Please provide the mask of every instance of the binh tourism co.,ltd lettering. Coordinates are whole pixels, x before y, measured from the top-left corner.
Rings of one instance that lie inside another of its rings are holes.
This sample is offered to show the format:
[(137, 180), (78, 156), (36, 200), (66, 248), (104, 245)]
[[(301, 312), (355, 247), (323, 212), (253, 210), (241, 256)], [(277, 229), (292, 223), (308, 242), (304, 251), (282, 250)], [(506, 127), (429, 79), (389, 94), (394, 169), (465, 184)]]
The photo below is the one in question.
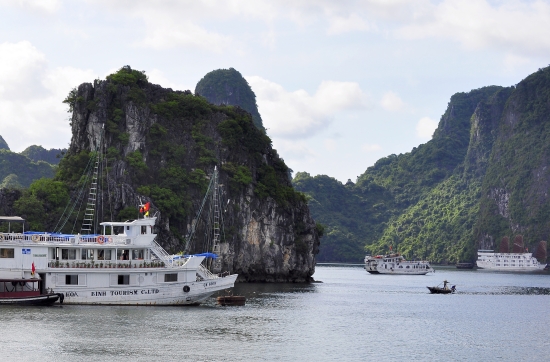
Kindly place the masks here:
[[(95, 297), (118, 296), (137, 295), (144, 294), (142, 295), (149, 294), (155, 294), (159, 293), (159, 289), (143, 289), (139, 290), (135, 289), (133, 290), (110, 291), (91, 291), (90, 296)], [(67, 292), (66, 295), (67, 297), (74, 296), (78, 296), (76, 292)]]

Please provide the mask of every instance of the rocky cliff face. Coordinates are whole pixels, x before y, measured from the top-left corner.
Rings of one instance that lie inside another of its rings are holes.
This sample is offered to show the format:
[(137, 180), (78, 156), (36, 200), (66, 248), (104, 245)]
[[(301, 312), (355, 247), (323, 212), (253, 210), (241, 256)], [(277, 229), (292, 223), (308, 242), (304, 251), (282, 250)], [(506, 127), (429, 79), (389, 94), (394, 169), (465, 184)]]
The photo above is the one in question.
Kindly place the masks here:
[(288, 176), (288, 169), (272, 147), (270, 139), (254, 126), (250, 114), (239, 108), (213, 105), (189, 92), (175, 92), (149, 83), (143, 73), (125, 67), (103, 81), (82, 84), (68, 99), (73, 111), (71, 121), (73, 137), (67, 154), (61, 163), (58, 178), (75, 181), (74, 175), (82, 170), (87, 154), (103, 141), (108, 161), (108, 175), (103, 192), (104, 200), (111, 199), (113, 207), (119, 219), (136, 212), (139, 199), (152, 202), (152, 212), (160, 212), (157, 224), (158, 242), (171, 252), (183, 251), (187, 233), (201, 202), (214, 166), (220, 168), (220, 183), (224, 185), (224, 199), (228, 201), (225, 216), (225, 236), (221, 241), (221, 266), (223, 271), (238, 273), (240, 281), (295, 282), (310, 282), (319, 245), (319, 234), (304, 197), (293, 189)]
[(481, 212), (476, 228), (476, 234), (480, 247), (495, 249), (502, 237), (521, 234), (529, 246), (550, 238), (550, 200), (548, 196), (548, 190), (550, 186), (550, 151), (549, 147), (550, 123), (550, 68), (545, 68), (531, 75), (507, 92), (508, 96), (503, 102), (502, 112), (496, 112), (493, 116), (494, 125), (491, 130), (494, 138), (486, 173), (483, 179), (482, 195), (480, 200)]

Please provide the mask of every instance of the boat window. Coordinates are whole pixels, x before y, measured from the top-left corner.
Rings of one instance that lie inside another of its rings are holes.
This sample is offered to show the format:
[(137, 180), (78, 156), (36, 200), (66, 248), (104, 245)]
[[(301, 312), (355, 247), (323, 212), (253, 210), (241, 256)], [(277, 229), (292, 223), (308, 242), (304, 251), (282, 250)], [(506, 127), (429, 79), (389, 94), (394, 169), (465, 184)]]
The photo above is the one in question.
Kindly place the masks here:
[(76, 260), (76, 249), (61, 249), (61, 259), (64, 260)]
[(98, 251), (98, 260), (111, 260), (112, 250), (110, 249), (103, 250), (101, 249), (99, 250)]
[(1, 248), (0, 251), (0, 258), (8, 258), (12, 259), (14, 258), (14, 254), (13, 249), (3, 248)]
[(126, 230), (130, 230), (130, 227), (128, 226), (126, 226)]
[(164, 277), (164, 282), (177, 282), (177, 273), (173, 273), (169, 274), (165, 274)]
[(117, 259), (120, 260), (129, 260), (129, 250), (118, 249), (117, 252)]
[(129, 275), (118, 275), (118, 285), (129, 285), (130, 277)]
[(147, 226), (143, 225), (141, 227), (141, 234), (146, 234), (147, 232)]
[(71, 275), (69, 274), (65, 276), (65, 284), (68, 285), (78, 285), (78, 275)]
[(14, 258), (14, 249), (12, 248), (0, 248), (0, 258)]
[(93, 260), (94, 258), (94, 250), (92, 249), (82, 249), (81, 252), (81, 260)]
[(136, 249), (132, 250), (132, 259), (135, 260), (139, 260), (144, 259), (144, 250), (142, 249)]

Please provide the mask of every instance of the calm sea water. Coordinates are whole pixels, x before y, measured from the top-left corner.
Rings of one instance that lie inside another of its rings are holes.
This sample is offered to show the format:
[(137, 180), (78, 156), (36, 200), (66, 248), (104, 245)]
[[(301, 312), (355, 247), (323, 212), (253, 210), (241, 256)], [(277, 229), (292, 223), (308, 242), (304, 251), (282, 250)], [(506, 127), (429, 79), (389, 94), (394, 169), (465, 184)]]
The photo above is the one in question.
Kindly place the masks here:
[[(396, 276), (370, 275), (360, 266), (317, 266), (314, 278), (323, 282), (306, 285), (294, 284), (238, 284), (234, 293), (248, 297), (245, 307), (216, 307), (214, 298), (200, 307), (116, 307), (98, 306), (0, 307), (0, 361), (223, 361), (335, 361), (399, 360), (442, 361), (456, 360), (491, 361), (547, 361), (550, 354), (550, 274), (521, 274), (449, 269), (437, 269), (435, 274), (423, 276)], [(426, 287), (437, 285), (445, 279), (457, 286), (458, 293), (453, 295), (430, 295)]]

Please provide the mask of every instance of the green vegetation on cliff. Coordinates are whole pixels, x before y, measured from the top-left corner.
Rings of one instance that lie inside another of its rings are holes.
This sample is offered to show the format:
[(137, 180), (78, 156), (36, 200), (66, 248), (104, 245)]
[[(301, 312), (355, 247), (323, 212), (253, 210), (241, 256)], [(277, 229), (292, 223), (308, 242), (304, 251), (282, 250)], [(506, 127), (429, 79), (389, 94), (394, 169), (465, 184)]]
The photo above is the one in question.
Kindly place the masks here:
[(476, 248), (495, 249), (502, 237), (523, 234), (530, 251), (541, 240), (548, 240), (550, 232), (550, 202), (547, 191), (550, 186), (550, 68), (545, 68), (526, 78), (515, 87), (505, 88), (493, 86), (453, 95), (431, 141), (415, 148), (409, 153), (382, 158), (358, 177), (357, 182), (344, 185), (326, 176), (311, 177), (307, 174), (298, 173), (294, 181), (296, 188), (309, 196), (313, 217), (327, 226), (327, 232), (320, 249), (319, 261), (360, 261), (365, 253), (385, 253), (391, 246), (409, 258), (426, 258), (437, 263), (474, 261)]
[(256, 102), (256, 97), (249, 84), (239, 72), (233, 68), (227, 69), (219, 69), (208, 73), (198, 82), (195, 89), (195, 93), (206, 98), (211, 104), (220, 105), (224, 104), (238, 106), (250, 113), (257, 128), (265, 132), (265, 130)]
[(44, 177), (50, 178), (54, 176), (54, 166), (46, 162), (42, 161), (34, 162), (25, 155), (12, 152), (6, 149), (0, 149), (0, 182), (3, 186), (1, 187), (28, 187), (35, 180)]
[(47, 162), (53, 165), (58, 164), (66, 151), (61, 149), (55, 149), (45, 150), (42, 146), (32, 145), (25, 149), (21, 154), (27, 156), (31, 160), (35, 162), (42, 161)]

